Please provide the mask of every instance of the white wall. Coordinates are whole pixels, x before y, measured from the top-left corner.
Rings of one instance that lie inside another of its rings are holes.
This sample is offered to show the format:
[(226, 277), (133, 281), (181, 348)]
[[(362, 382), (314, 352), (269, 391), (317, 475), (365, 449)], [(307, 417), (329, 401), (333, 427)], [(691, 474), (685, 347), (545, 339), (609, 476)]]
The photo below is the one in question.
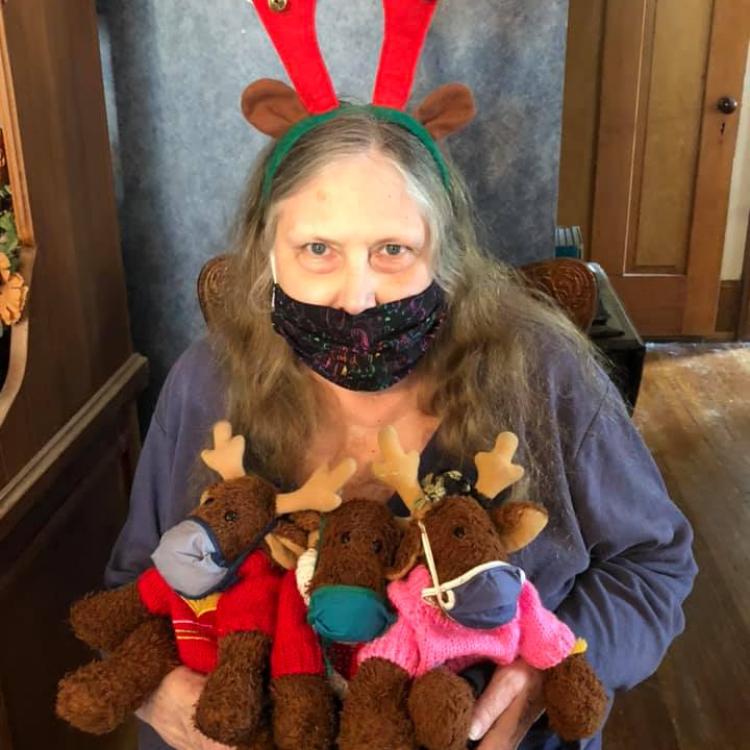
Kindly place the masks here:
[(741, 99), (742, 105), (738, 111), (740, 119), (737, 144), (734, 160), (721, 275), (722, 280), (735, 280), (741, 278), (750, 209), (750, 45), (748, 46), (748, 61)]

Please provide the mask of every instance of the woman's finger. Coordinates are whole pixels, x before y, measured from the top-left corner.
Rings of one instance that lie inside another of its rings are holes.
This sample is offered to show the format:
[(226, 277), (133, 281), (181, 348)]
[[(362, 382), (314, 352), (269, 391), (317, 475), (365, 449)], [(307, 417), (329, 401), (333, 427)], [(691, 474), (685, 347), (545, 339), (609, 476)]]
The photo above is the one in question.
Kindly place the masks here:
[(521, 693), (515, 698), (507, 709), (487, 732), (477, 750), (516, 750), (533, 724), (543, 712), (540, 698), (529, 703), (528, 697), (525, 693)]
[(484, 735), (484, 738), (477, 750), (515, 750), (518, 740), (519, 726), (523, 713), (524, 701), (521, 696), (517, 696), (497, 719)]
[(523, 690), (527, 683), (527, 673), (513, 664), (503, 668), (498, 668), (495, 672), (487, 687), (477, 702), (474, 711), (470, 728), (469, 738), (473, 740), (481, 739), (489, 729), (510, 705), (517, 695)]

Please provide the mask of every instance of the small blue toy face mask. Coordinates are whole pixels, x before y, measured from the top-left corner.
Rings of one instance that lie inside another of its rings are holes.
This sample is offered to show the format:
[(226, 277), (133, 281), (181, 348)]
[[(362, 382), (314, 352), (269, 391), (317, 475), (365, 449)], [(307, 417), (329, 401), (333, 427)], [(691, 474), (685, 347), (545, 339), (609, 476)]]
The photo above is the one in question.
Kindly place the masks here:
[(371, 641), (384, 633), (396, 619), (395, 614), (390, 610), (384, 597), (365, 587), (341, 585), (327, 585), (317, 589), (311, 594), (308, 612), (308, 622), (317, 633), (325, 640), (342, 643), (363, 643)]
[(508, 623), (516, 616), (518, 601), (525, 579), (525, 573), (521, 568), (500, 560), (496, 560), (476, 566), (458, 577), (446, 582), (440, 583), (425, 526), (420, 522), (423, 549), (432, 580), (433, 586), (422, 590), (422, 598), (435, 602), (449, 618), (466, 627), (476, 629), (493, 629)]
[(422, 594), (423, 598), (435, 598), (447, 616), (466, 627), (477, 629), (492, 629), (508, 623), (516, 616), (518, 600), (525, 577), (523, 570), (513, 565), (500, 561), (494, 561), (476, 567), (454, 580), (423, 590)]

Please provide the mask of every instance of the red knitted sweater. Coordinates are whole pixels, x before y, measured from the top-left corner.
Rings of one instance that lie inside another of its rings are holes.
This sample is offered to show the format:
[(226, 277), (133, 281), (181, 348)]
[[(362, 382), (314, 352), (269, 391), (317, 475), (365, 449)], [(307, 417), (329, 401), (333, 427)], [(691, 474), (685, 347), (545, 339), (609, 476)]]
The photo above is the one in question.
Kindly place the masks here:
[(186, 600), (175, 592), (155, 568), (149, 568), (138, 579), (138, 590), (145, 607), (155, 615), (170, 617), (173, 623), (179, 656), (185, 665), (198, 672), (207, 673), (215, 668), (217, 661), (217, 639), (229, 633), (260, 631), (273, 638), (276, 627), (279, 593), (284, 572), (270, 559), (266, 552), (259, 550), (249, 556), (238, 571), (239, 581), (222, 594), (199, 600)]
[(175, 593), (156, 568), (150, 568), (141, 575), (137, 584), (141, 599), (152, 614), (171, 617), (181, 662), (195, 671), (209, 674), (217, 665), (217, 639), (227, 634), (237, 632), (260, 631), (272, 638), (271, 677), (295, 674), (324, 674), (323, 657), (317, 637), (306, 620), (307, 608), (297, 589), (294, 571), (283, 571), (260, 549), (250, 555), (240, 568), (238, 582), (223, 593), (200, 600), (188, 600)]

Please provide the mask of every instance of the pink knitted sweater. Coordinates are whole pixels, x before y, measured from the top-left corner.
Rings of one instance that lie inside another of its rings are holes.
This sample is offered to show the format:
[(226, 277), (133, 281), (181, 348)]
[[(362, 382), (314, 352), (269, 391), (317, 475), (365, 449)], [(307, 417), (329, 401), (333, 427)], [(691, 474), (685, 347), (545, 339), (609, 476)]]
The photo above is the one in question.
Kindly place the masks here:
[(432, 585), (427, 568), (420, 564), (403, 580), (390, 583), (387, 594), (398, 615), (398, 619), (382, 636), (363, 647), (358, 656), (358, 665), (370, 658), (384, 658), (400, 666), (412, 677), (420, 676), (438, 666), (445, 664), (456, 671), (478, 661), (489, 660), (501, 665), (507, 665), (519, 657), (535, 668), (547, 669), (559, 663), (570, 654), (575, 642), (575, 636), (567, 626), (542, 605), (538, 592), (528, 580), (524, 583), (519, 597), (517, 615), (508, 623), (495, 629), (485, 630), (468, 628), (447, 617), (438, 607), (427, 602), (421, 596), (422, 590)]

